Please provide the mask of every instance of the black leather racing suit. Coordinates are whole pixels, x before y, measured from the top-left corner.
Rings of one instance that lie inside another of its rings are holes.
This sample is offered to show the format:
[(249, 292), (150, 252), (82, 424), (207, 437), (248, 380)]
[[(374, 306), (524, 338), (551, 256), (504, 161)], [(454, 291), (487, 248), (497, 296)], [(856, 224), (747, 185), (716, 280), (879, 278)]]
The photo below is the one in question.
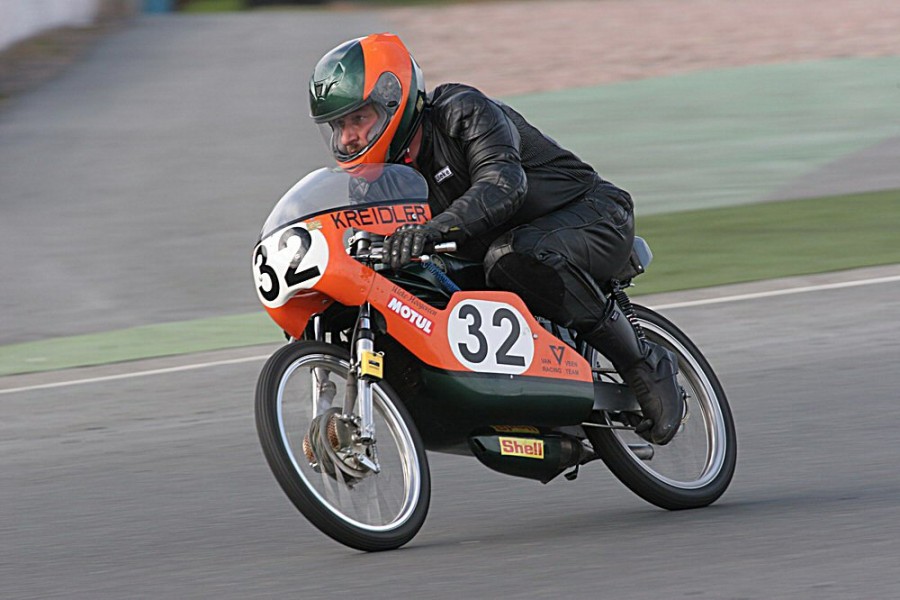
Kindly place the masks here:
[(600, 322), (606, 304), (599, 287), (622, 269), (631, 251), (634, 233), (632, 201), (628, 193), (605, 181), (587, 164), (530, 125), (518, 112), (469, 86), (450, 84), (438, 86), (430, 96), (423, 123), (423, 140), (415, 165), (428, 181), (433, 224), (444, 233), (461, 230), (464, 240), (460, 252), (471, 258), (484, 259), (488, 285), (518, 293), (533, 311), (565, 326), (587, 333)]

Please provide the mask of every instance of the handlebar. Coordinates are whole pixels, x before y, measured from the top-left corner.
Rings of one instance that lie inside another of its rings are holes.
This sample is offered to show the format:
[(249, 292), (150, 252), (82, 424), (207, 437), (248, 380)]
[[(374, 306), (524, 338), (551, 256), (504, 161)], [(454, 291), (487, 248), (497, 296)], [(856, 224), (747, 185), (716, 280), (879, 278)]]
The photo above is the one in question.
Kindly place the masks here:
[(439, 243), (434, 245), (433, 252), (437, 254), (444, 253), (449, 253), (457, 251), (457, 242), (453, 241)]
[[(430, 260), (430, 254), (436, 254), (451, 253), (457, 251), (457, 242), (451, 241), (434, 244), (433, 247), (426, 247), (426, 252), (420, 256), (412, 258), (415, 261), (426, 262)], [(375, 262), (382, 262), (384, 257), (380, 246), (371, 250), (366, 258)]]

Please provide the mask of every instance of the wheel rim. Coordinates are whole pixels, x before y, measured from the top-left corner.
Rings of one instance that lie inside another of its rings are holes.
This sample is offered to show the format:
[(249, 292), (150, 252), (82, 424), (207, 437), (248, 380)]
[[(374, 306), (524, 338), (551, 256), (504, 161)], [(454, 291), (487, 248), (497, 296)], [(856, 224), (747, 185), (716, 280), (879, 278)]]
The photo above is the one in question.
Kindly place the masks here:
[[(637, 455), (647, 453), (649, 443), (632, 431), (615, 429), (614, 436), (627, 455), (637, 465), (659, 481), (674, 487), (687, 490), (703, 488), (711, 483), (721, 472), (726, 462), (727, 436), (725, 421), (714, 387), (698, 361), (687, 348), (668, 332), (653, 323), (641, 320), (641, 325), (649, 340), (662, 345), (676, 354), (679, 368), (678, 381), (688, 395), (686, 418), (674, 439), (665, 446), (652, 445), (652, 458), (645, 460)], [(595, 351), (594, 357), (595, 363), (599, 355)], [(616, 425), (608, 420), (607, 425)]]
[(317, 472), (310, 464), (303, 451), (303, 440), (317, 411), (313, 399), (313, 369), (325, 369), (338, 388), (332, 400), (337, 407), (342, 405), (345, 394), (345, 385), (349, 366), (346, 361), (326, 354), (310, 354), (292, 363), (281, 378), (277, 395), (277, 419), (282, 443), (297, 475), (320, 504), (341, 520), (353, 526), (373, 532), (383, 532), (395, 529), (407, 521), (417, 507), (421, 486), (420, 465), (412, 437), (397, 409), (379, 386), (373, 386), (373, 410), (375, 418), (376, 448), (381, 471), (357, 480)]

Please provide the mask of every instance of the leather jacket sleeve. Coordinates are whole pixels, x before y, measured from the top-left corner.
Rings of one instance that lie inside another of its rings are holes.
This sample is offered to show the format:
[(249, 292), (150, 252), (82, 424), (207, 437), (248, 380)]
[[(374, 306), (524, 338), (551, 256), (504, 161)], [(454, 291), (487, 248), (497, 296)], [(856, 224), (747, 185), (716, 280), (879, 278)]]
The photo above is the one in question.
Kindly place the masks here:
[(431, 222), (443, 233), (455, 233), (457, 238), (468, 238), (477, 236), (501, 225), (513, 217), (523, 204), (527, 190), (527, 181), (519, 153), (520, 137), (516, 128), (500, 107), (478, 91), (470, 89), (441, 102), (434, 114), (434, 126), (450, 139), (467, 165), (470, 183), (470, 187)]

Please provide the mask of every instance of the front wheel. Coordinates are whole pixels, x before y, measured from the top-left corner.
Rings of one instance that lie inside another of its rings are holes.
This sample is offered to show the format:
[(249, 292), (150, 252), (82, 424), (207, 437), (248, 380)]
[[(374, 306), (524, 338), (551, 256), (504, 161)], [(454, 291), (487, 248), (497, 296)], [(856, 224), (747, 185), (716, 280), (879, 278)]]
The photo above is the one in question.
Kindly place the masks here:
[[(686, 412), (681, 427), (673, 440), (665, 446), (651, 445), (627, 426), (635, 421), (627, 415), (604, 412), (593, 426), (586, 424), (585, 430), (592, 445), (614, 475), (631, 490), (646, 501), (665, 509), (674, 510), (702, 507), (711, 504), (724, 493), (734, 474), (737, 450), (734, 421), (721, 384), (707, 361), (692, 341), (671, 322), (648, 308), (634, 305), (636, 316), (649, 341), (662, 345), (676, 355), (679, 369), (678, 382), (685, 391)], [(588, 348), (588, 358), (599, 378), (615, 377), (615, 373), (609, 364), (596, 350)]]
[(375, 444), (360, 444), (355, 415), (345, 415), (343, 409), (350, 366), (348, 351), (334, 345), (310, 341), (297, 341), (282, 347), (269, 358), (260, 375), (256, 391), (256, 422), (262, 448), (272, 471), (285, 493), (310, 522), (325, 534), (346, 545), (364, 551), (390, 550), (401, 546), (414, 537), (424, 522), (430, 502), (430, 474), (422, 440), (409, 414), (390, 387), (382, 381), (372, 385)]

